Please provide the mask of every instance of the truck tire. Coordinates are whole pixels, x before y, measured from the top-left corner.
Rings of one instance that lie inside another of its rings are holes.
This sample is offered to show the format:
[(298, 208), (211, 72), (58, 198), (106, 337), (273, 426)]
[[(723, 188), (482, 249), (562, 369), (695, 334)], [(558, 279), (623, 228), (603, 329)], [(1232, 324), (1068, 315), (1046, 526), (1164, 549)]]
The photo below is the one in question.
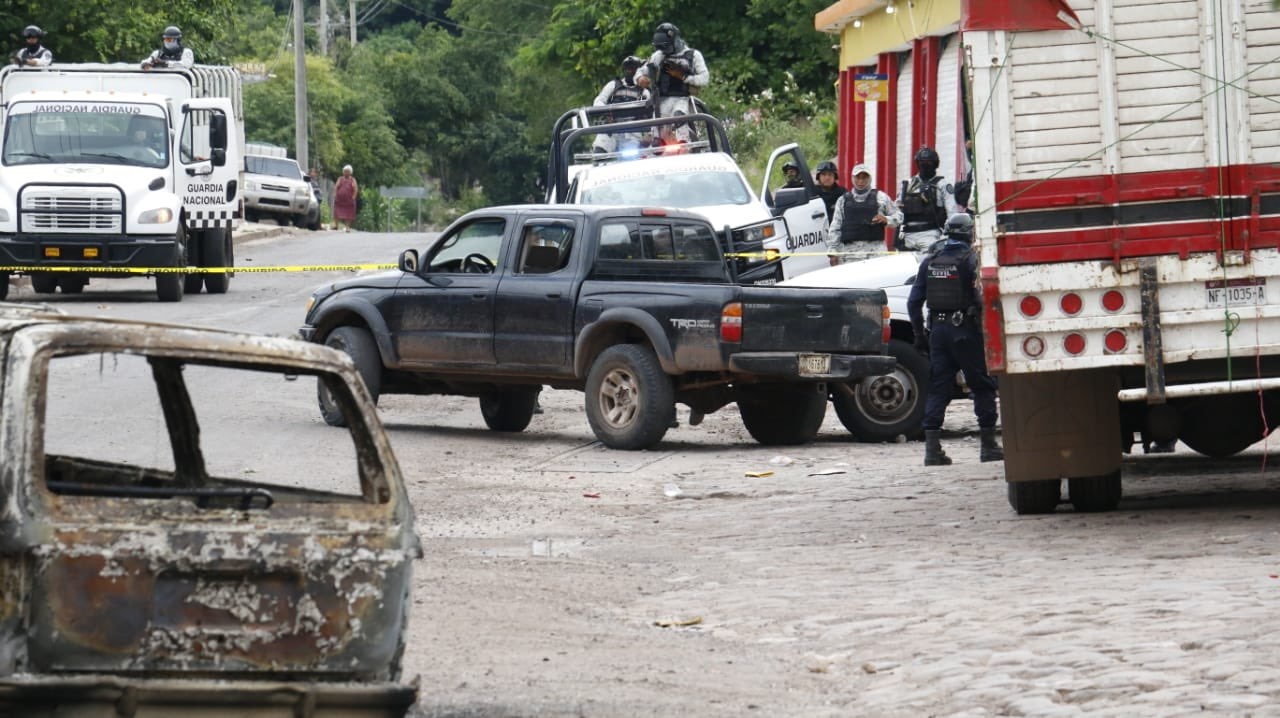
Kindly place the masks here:
[(80, 294), (88, 283), (88, 279), (85, 275), (79, 274), (70, 274), (58, 278), (58, 286), (64, 294)]
[(1068, 498), (1077, 512), (1104, 512), (1116, 510), (1122, 495), (1122, 486), (1120, 473), (1116, 472), (1106, 476), (1068, 479)]
[[(209, 240), (205, 246), (204, 262), (201, 266), (212, 267), (234, 267), (233, 233), (231, 228), (223, 228), (216, 230), (210, 230), (207, 239)], [(203, 282), (208, 294), (225, 294), (228, 290), (233, 273), (211, 273), (203, 275)]]
[(7, 273), (0, 273), (0, 301), (1, 301), (7, 298), (10, 286), (10, 275)]
[(833, 383), (831, 393), (832, 403), (841, 422), (854, 438), (861, 442), (889, 442), (901, 435), (914, 440), (921, 435), (929, 373), (929, 361), (908, 342), (899, 339), (891, 339), (887, 352), (897, 360), (897, 366), (891, 374), (873, 377), (865, 377), (856, 382)]
[(608, 348), (596, 358), (587, 376), (585, 406), (590, 426), (596, 437), (605, 445), (613, 449), (628, 450), (648, 449), (661, 441), (675, 417), (674, 391), (671, 380), (664, 372), (654, 352), (644, 345), (623, 344)]
[[(325, 339), (324, 345), (343, 351), (351, 357), (375, 405), (378, 401), (381, 387), (382, 369), (381, 358), (375, 341), (369, 331), (362, 327), (344, 326), (336, 329)], [(346, 426), (345, 418), (328, 390), (322, 382), (318, 382), (318, 401), (321, 413), (326, 423), (332, 426)]]
[(1262, 422), (1259, 400), (1256, 394), (1231, 394), (1203, 397), (1188, 402), (1181, 407), (1179, 439), (1194, 451), (1213, 458), (1225, 458), (1238, 453), (1264, 438), (1266, 431)]
[[(156, 275), (156, 289), (159, 300), (163, 302), (180, 302), (184, 296), (186, 274), (167, 272)], [(178, 226), (177, 246), (174, 267), (183, 268), (187, 267), (187, 236), (184, 224), (184, 220), (180, 220)]]
[(30, 275), (31, 284), (34, 292), (40, 294), (54, 294), (58, 285), (57, 278), (54, 274), (46, 272), (38, 272)]
[(757, 442), (767, 446), (808, 444), (817, 434), (824, 420), (827, 401), (827, 387), (820, 383), (804, 383), (800, 384), (780, 384), (748, 386), (740, 388), (737, 402), (744, 426)]
[(499, 390), (480, 396), (479, 401), (483, 419), (490, 430), (502, 432), (521, 432), (530, 424), (539, 395), (540, 387), (513, 387)]
[(1020, 515), (1053, 513), (1060, 501), (1061, 480), (1056, 479), (1046, 480), (1014, 481), (1007, 482), (1008, 502), (1015, 512)]

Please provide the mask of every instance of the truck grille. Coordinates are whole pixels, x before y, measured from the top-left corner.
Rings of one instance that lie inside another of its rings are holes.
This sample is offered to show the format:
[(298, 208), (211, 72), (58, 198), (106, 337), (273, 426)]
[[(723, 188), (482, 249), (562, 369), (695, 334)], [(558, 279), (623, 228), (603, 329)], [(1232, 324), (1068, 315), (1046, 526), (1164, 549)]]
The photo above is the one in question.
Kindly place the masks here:
[(20, 202), (21, 231), (33, 233), (70, 232), (81, 233), (120, 234), (123, 229), (123, 197), (119, 189), (111, 186), (37, 186), (23, 189)]

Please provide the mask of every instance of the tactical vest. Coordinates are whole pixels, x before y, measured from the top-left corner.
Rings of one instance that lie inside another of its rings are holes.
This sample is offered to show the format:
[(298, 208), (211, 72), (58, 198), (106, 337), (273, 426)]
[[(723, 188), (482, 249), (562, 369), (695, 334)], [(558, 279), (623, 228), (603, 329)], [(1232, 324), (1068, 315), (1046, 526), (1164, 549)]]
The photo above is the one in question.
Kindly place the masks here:
[(643, 99), (643, 89), (634, 84), (629, 84), (622, 78), (615, 79), (615, 86), (607, 101), (607, 104), (615, 104), (639, 101)]
[(29, 59), (39, 59), (46, 49), (41, 45), (37, 45), (35, 48), (25, 47), (20, 50), (18, 60), (19, 58), (19, 64), (25, 65)]
[(852, 191), (845, 193), (842, 199), (843, 211), (840, 238), (842, 245), (858, 242), (884, 242), (884, 225), (872, 224), (871, 220), (879, 213), (878, 190), (871, 188), (860, 201)]
[(179, 42), (174, 50), (170, 50), (162, 45), (156, 58), (168, 62), (176, 62), (181, 61), (185, 47)]
[[(672, 76), (660, 67), (657, 70), (659, 74), (659, 92), (662, 97), (686, 97), (691, 95), (689, 87), (682, 79), (678, 79)], [(694, 55), (693, 48), (686, 48), (683, 52), (664, 56), (667, 60), (684, 59), (692, 66)]]
[(904, 217), (904, 231), (910, 233), (936, 229), (941, 230), (946, 220), (946, 208), (942, 206), (940, 194), (941, 190), (938, 186), (941, 177), (936, 176), (929, 180), (922, 180), (917, 177), (912, 179), (909, 184), (904, 182), (902, 210)]
[(951, 312), (968, 309), (973, 301), (972, 286), (967, 286), (962, 268), (972, 250), (967, 248), (959, 252), (947, 250), (940, 251), (928, 258), (928, 268), (926, 272), (926, 300), (931, 312)]

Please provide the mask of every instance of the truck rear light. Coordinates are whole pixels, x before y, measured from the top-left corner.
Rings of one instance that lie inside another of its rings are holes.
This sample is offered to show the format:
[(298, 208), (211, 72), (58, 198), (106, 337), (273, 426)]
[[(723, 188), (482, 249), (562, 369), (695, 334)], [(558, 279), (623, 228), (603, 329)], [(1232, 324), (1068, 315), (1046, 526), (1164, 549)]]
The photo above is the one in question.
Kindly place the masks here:
[(642, 216), (646, 216), (663, 217), (667, 216), (666, 210), (661, 208), (643, 208), (641, 212)]
[(1023, 297), (1019, 303), (1019, 310), (1025, 317), (1032, 318), (1038, 316), (1041, 312), (1043, 307), (1039, 298), (1031, 295)]
[(1031, 358), (1038, 358), (1043, 354), (1045, 347), (1043, 340), (1037, 336), (1032, 336), (1025, 338), (1022, 344), (1022, 348), (1025, 355)]
[(1072, 355), (1079, 355), (1085, 350), (1086, 342), (1084, 335), (1079, 333), (1070, 333), (1063, 339), (1063, 347), (1066, 352)]
[(890, 310), (887, 304), (882, 309), (882, 343), (887, 345), (891, 339), (891, 333)]
[(742, 336), (742, 303), (733, 302), (724, 306), (721, 317), (720, 328), (721, 341), (740, 344)]
[(1070, 292), (1063, 295), (1060, 300), (1060, 307), (1062, 312), (1067, 315), (1073, 316), (1079, 313), (1083, 306), (1083, 301), (1079, 294)]
[(1125, 298), (1123, 293), (1117, 290), (1109, 290), (1102, 296), (1102, 304), (1105, 310), (1112, 312), (1119, 312), (1124, 306), (1125, 302)]
[(1104, 338), (1104, 344), (1105, 348), (1108, 353), (1119, 353), (1124, 351), (1127, 346), (1127, 336), (1123, 330), (1115, 329), (1107, 332)]

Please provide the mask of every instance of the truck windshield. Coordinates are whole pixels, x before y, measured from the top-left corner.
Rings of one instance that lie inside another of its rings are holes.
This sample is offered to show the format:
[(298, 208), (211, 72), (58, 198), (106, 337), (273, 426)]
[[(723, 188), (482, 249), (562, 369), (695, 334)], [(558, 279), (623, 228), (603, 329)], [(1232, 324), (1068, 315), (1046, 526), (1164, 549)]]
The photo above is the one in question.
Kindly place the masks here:
[(160, 108), (153, 106), (123, 103), (111, 104), (88, 102), (31, 102), (15, 104), (6, 126), (2, 160), (4, 165), (43, 164), (105, 164), (163, 168), (169, 164), (169, 139), (167, 124)]
[(301, 181), (303, 177), (302, 173), (296, 161), (292, 159), (249, 155), (245, 157), (246, 169), (248, 173), (286, 178)]
[(693, 208), (723, 205), (745, 205), (752, 201), (751, 193), (738, 173), (726, 171), (704, 171), (700, 172), (671, 173), (660, 176), (627, 177), (585, 188), (581, 194), (580, 203), (592, 205), (615, 205), (652, 204), (673, 208)]

